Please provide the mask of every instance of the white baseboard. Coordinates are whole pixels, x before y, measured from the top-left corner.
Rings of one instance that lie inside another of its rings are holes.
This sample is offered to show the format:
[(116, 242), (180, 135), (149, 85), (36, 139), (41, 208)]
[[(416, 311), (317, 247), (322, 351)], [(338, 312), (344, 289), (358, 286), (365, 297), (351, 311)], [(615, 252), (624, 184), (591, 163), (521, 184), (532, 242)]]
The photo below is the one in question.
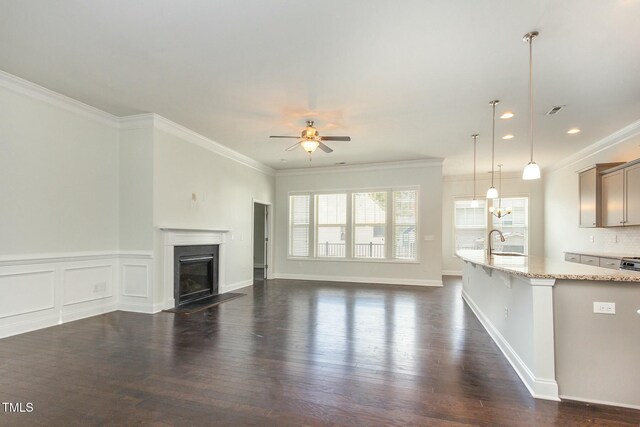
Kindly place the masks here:
[(139, 313), (148, 314), (153, 314), (157, 313), (161, 311), (165, 308), (163, 304), (150, 304), (143, 302), (139, 303), (131, 302), (120, 302), (118, 305), (118, 310), (122, 311)]
[(504, 337), (484, 314), (467, 293), (462, 289), (462, 296), (464, 300), (474, 313), (480, 322), (512, 366), (533, 397), (547, 400), (560, 401), (558, 394), (558, 386), (556, 380), (542, 379), (536, 378), (528, 367), (515, 351)]
[(419, 286), (442, 287), (442, 280), (428, 279), (381, 278), (345, 276), (313, 275), (307, 275), (280, 273), (277, 273), (273, 276), (277, 279), (286, 279), (314, 281), (345, 282), (375, 284), (402, 285)]
[(86, 307), (85, 306), (69, 308), (70, 307), (63, 307), (61, 314), (61, 323), (65, 323), (82, 319), (107, 313), (118, 310), (117, 305), (110, 296), (111, 302), (103, 304), (101, 300), (91, 302), (96, 303)]
[(442, 275), (445, 276), (462, 276), (462, 271), (458, 270), (442, 270)]
[(564, 395), (560, 395), (560, 398), (568, 400), (579, 401), (589, 403), (605, 405), (620, 407), (633, 409), (640, 410), (640, 405), (622, 403), (591, 399), (573, 396)]
[(56, 313), (23, 320), (22, 320), (7, 324), (0, 325), (0, 338), (4, 338), (41, 329), (53, 326), (60, 324), (59, 315)]
[(224, 289), (222, 289), (220, 293), (225, 293), (233, 291), (242, 288), (253, 285), (253, 279), (243, 281), (232, 284), (224, 285)]

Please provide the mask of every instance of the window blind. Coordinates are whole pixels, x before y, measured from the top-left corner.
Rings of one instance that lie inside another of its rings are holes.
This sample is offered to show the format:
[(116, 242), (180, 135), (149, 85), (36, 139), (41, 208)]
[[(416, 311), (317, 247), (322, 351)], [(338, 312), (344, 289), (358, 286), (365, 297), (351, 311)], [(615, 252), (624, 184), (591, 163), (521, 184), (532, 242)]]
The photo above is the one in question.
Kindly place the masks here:
[(397, 259), (415, 260), (417, 256), (416, 246), (417, 234), (417, 191), (413, 190), (407, 190), (403, 191), (393, 191), (393, 257)]
[(290, 238), (289, 243), (289, 255), (294, 256), (305, 257), (309, 256), (310, 200), (310, 195), (292, 195), (290, 198), (290, 216), (289, 220), (290, 230), (289, 234)]
[(353, 237), (353, 256), (359, 258), (385, 258), (385, 241), (387, 209), (387, 192), (363, 192), (353, 194), (353, 220), (354, 224)]

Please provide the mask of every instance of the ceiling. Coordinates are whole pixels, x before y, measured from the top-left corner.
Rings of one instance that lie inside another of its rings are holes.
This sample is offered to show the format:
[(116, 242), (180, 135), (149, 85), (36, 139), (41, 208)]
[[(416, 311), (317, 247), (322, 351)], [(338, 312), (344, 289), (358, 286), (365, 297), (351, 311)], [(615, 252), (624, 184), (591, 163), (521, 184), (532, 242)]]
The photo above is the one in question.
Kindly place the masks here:
[[(535, 117), (536, 160), (543, 168), (640, 119), (640, 0), (592, 1), (568, 0), (522, 1), (338, 1), (146, 0), (74, 1), (0, 0), (0, 69), (116, 115), (154, 112), (277, 169), (306, 166), (309, 160), (303, 151), (284, 152), (291, 140), (269, 140), (271, 134), (299, 134), (306, 119), (314, 119), (321, 135), (351, 135), (352, 143), (333, 142), (334, 154), (314, 153), (312, 166), (377, 162), (442, 157), (446, 174), (463, 174), (472, 171), (472, 132), (480, 133), (478, 150), (479, 170), (490, 170), (491, 116), (490, 100), (499, 98), (498, 114), (509, 109), (517, 114), (512, 120), (497, 120), (496, 159), (508, 171), (519, 171), (528, 162), (527, 117), (528, 48), (521, 37), (530, 30), (541, 31), (534, 43)], [(554, 105), (567, 105), (556, 117), (543, 115)], [(572, 126), (583, 130), (575, 136), (565, 133)], [(499, 138), (507, 132), (517, 136), (508, 142)]]

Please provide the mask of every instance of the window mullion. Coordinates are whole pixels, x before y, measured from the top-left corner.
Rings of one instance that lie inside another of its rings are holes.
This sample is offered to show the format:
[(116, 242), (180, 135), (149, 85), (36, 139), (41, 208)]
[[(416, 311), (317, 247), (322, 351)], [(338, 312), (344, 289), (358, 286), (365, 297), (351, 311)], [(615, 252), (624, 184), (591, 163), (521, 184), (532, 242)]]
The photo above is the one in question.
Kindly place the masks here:
[(354, 240), (353, 235), (355, 228), (353, 222), (354, 218), (353, 211), (353, 192), (347, 192), (346, 203), (346, 213), (345, 236), (345, 258), (349, 259), (353, 258), (354, 251), (352, 246)]
[(395, 208), (395, 200), (393, 190), (387, 190), (387, 194), (386, 198), (387, 202), (386, 211), (385, 238), (385, 259), (393, 259), (395, 254), (393, 254), (395, 243), (395, 216), (394, 212)]
[(316, 257), (316, 247), (315, 240), (316, 242), (317, 225), (316, 220), (315, 195), (310, 195), (309, 208), (309, 257)]

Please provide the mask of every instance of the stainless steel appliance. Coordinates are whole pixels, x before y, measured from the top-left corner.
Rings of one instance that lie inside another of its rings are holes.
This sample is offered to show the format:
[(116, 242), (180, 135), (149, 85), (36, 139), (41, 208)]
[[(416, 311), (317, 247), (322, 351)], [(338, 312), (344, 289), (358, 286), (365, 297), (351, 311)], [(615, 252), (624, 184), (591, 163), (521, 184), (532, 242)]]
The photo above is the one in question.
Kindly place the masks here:
[(625, 270), (637, 271), (640, 272), (640, 257), (626, 257), (621, 259), (620, 268), (620, 269)]

